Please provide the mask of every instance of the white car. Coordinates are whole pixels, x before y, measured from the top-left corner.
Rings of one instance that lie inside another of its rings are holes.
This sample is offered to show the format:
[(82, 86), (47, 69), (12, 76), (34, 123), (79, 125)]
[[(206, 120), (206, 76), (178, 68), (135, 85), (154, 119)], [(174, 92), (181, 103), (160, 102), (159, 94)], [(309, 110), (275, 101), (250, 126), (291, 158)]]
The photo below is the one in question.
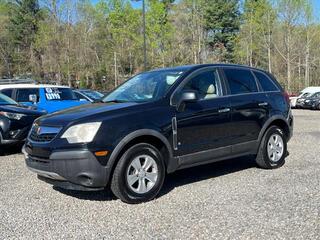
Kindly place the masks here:
[(308, 87), (304, 89), (299, 93), (299, 95), (294, 97), (290, 97), (290, 103), (292, 108), (295, 108), (297, 105), (297, 100), (302, 97), (306, 95), (307, 94), (312, 94), (320, 91), (320, 87)]

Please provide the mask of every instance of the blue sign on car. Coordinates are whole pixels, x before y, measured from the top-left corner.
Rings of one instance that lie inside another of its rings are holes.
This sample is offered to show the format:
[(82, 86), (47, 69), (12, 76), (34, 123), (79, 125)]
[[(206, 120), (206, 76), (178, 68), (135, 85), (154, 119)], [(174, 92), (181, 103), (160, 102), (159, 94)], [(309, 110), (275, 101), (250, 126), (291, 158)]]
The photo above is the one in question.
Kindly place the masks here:
[(55, 112), (64, 109), (89, 103), (89, 101), (80, 101), (74, 93), (71, 88), (65, 86), (47, 85), (23, 84), (12, 84), (8, 85), (0, 85), (0, 92), (10, 97), (19, 103), (24, 105), (31, 106), (36, 106), (40, 110), (44, 110), (49, 113)]

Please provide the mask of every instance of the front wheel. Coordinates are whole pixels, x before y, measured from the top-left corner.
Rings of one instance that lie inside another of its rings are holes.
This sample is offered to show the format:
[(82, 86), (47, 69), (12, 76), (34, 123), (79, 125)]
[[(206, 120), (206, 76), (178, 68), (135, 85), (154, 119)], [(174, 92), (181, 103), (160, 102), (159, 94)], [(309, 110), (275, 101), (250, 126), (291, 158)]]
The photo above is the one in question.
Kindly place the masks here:
[(159, 150), (150, 144), (140, 143), (129, 148), (121, 157), (114, 171), (111, 183), (111, 189), (114, 194), (124, 202), (129, 203), (139, 203), (151, 200), (157, 196), (163, 184), (165, 176), (165, 167), (162, 155)]
[(272, 169), (280, 167), (285, 164), (285, 159), (287, 152), (287, 143), (286, 138), (283, 132), (283, 130), (276, 126), (270, 126), (272, 127), (268, 128), (264, 135), (260, 144), (259, 150), (256, 158), (256, 162), (259, 167), (267, 169)]

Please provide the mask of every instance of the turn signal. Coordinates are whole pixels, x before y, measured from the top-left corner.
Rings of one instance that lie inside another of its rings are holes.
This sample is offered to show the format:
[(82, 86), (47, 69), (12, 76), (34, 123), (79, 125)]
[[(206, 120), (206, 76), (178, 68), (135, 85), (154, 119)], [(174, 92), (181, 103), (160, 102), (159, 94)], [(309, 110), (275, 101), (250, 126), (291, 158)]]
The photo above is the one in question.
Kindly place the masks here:
[(108, 151), (98, 151), (94, 153), (96, 155), (94, 156), (101, 157), (106, 156), (108, 153)]

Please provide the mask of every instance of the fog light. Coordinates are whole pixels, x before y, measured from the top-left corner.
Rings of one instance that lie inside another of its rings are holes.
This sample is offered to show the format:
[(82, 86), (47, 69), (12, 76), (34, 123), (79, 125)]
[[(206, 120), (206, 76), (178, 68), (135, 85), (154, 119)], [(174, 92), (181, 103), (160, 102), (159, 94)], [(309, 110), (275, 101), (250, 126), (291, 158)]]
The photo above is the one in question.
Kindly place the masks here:
[(108, 151), (98, 151), (94, 153), (96, 155), (94, 156), (101, 157), (106, 156), (108, 153)]

